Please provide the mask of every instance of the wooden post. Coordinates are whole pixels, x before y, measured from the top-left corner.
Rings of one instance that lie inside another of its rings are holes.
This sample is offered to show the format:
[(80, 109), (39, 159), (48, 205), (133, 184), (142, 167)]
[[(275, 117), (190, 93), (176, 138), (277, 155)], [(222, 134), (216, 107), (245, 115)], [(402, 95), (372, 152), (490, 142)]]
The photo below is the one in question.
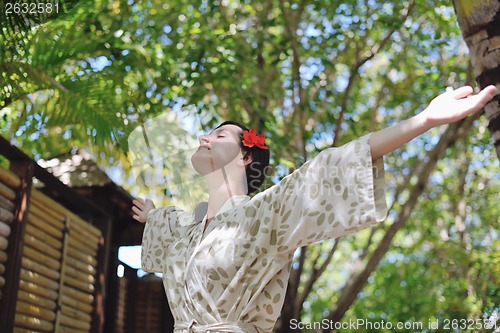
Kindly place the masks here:
[(101, 237), (97, 255), (97, 270), (96, 274), (94, 310), (92, 316), (92, 333), (103, 333), (104, 331), (106, 296), (106, 277), (108, 276), (109, 258), (110, 247), (112, 232), (112, 220), (108, 217), (101, 217), (99, 218), (94, 218), (93, 223), (97, 228), (101, 230), (102, 235)]
[(10, 166), (10, 170), (20, 178), (21, 182), (16, 194), (14, 217), (11, 227), (11, 234), (9, 240), (9, 246), (7, 250), (8, 258), (6, 264), (5, 276), (6, 280), (2, 302), (3, 305), (0, 310), (0, 324), (3, 333), (12, 333), (13, 330), (20, 276), (21, 264), (23, 252), (25, 227), (29, 209), (32, 181), (34, 170), (34, 162), (27, 160), (12, 160)]
[(118, 257), (118, 248), (116, 245), (112, 245), (109, 252), (108, 268), (108, 272), (106, 282), (107, 283), (106, 290), (106, 301), (105, 324), (104, 331), (108, 333), (117, 333), (116, 324), (118, 319), (117, 312), (119, 305), (118, 299), (120, 291), (120, 280), (117, 275), (117, 268), (119, 264)]

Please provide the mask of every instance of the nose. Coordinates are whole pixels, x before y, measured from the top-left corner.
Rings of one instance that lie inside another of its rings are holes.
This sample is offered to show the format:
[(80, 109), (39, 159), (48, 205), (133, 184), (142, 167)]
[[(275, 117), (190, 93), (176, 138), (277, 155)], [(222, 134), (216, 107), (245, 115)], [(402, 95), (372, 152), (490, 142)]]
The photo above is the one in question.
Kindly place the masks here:
[(209, 142), (208, 137), (205, 135), (201, 135), (198, 137), (199, 141), (200, 144), (207, 143)]

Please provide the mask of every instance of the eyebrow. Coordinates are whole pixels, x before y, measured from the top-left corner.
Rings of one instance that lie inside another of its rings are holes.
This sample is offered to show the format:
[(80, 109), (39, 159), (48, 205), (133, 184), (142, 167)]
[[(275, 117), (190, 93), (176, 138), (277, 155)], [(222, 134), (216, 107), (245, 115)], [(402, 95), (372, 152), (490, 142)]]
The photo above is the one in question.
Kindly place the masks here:
[(217, 132), (227, 131), (228, 132), (232, 134), (232, 132), (225, 128), (218, 128), (216, 129), (209, 134), (211, 134)]

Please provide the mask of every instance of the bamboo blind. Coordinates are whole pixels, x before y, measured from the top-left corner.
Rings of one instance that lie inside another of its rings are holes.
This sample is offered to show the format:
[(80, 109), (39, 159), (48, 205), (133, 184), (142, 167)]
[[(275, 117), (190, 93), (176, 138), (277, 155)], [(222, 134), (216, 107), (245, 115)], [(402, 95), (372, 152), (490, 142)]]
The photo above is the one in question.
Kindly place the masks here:
[(2, 303), (2, 295), (3, 287), (5, 284), (5, 264), (8, 258), (7, 255), (8, 240), (11, 232), (11, 224), (14, 219), (14, 214), (15, 206), (14, 202), (16, 195), (15, 189), (21, 184), (19, 178), (10, 172), (0, 167), (0, 307)]
[(24, 245), (15, 321), (15, 333), (52, 332), (84, 333), (91, 330), (91, 315), (93, 311), (96, 268), (97, 264), (97, 254), (102, 237), (100, 230), (86, 222), (65, 208), (36, 189), (32, 189), (31, 199), (25, 232)]

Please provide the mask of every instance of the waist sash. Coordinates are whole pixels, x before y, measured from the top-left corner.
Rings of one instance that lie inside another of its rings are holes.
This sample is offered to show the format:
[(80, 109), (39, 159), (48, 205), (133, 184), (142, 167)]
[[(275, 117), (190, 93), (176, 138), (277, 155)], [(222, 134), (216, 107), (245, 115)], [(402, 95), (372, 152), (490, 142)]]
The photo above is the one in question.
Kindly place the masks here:
[(212, 324), (203, 325), (199, 324), (193, 319), (190, 323), (176, 323), (174, 327), (174, 332), (178, 333), (182, 332), (193, 333), (214, 333), (218, 332), (237, 333), (258, 333), (257, 329), (252, 324), (243, 322), (224, 322)]

